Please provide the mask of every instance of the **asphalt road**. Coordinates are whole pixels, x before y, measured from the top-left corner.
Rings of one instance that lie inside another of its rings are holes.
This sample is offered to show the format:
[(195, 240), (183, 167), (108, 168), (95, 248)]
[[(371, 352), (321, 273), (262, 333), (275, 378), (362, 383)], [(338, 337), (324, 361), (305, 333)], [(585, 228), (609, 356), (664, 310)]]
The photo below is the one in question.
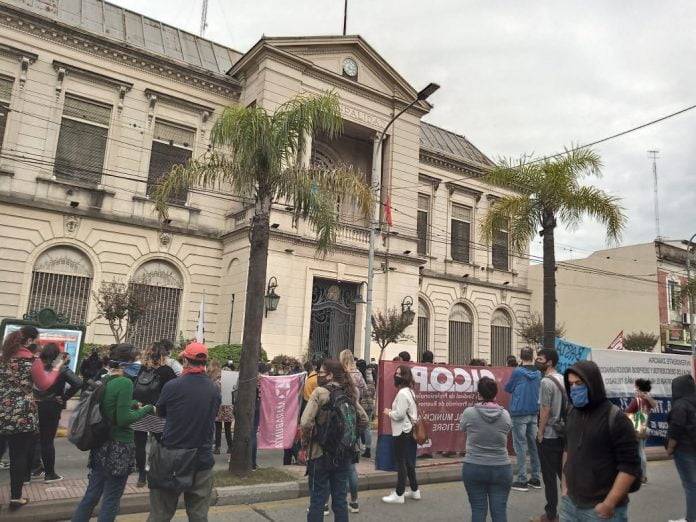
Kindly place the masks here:
[[(457, 482), (422, 486), (423, 500), (408, 502), (404, 505), (387, 505), (381, 502), (381, 497), (389, 491), (367, 491), (360, 493), (360, 514), (351, 515), (351, 519), (357, 521), (373, 521), (400, 520), (433, 522), (448, 521), (470, 521), (470, 511), (463, 483)], [(665, 522), (683, 517), (684, 495), (672, 461), (649, 462), (650, 483), (630, 497), (629, 522)], [(234, 520), (240, 522), (281, 522), (306, 520), (307, 497), (293, 500), (262, 503), (252, 505), (212, 507), (208, 517), (211, 522)], [(508, 522), (527, 522), (531, 516), (543, 511), (544, 499), (543, 490), (531, 490), (527, 493), (511, 491), (508, 507)], [(146, 514), (119, 516), (118, 522), (146, 521)], [(187, 520), (185, 512), (181, 510), (173, 520), (180, 522)], [(326, 518), (327, 522), (333, 520), (333, 516)]]

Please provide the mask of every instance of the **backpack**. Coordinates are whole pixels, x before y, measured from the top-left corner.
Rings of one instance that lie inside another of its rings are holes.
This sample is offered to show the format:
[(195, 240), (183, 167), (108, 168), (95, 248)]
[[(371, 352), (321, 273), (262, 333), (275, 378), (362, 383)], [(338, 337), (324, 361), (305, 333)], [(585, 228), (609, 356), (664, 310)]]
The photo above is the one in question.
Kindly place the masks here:
[(151, 368), (143, 367), (135, 380), (133, 392), (133, 398), (141, 403), (146, 404), (155, 405), (160, 396), (161, 388), (161, 383), (159, 374), (157, 374), (155, 368)]
[(560, 437), (565, 438), (567, 429), (567, 422), (569, 407), (569, 403), (566, 392), (557, 379), (550, 376), (544, 376), (543, 379), (550, 379), (554, 383), (561, 394), (562, 401), (561, 406), (560, 417), (556, 421), (552, 427)]
[(356, 407), (341, 388), (330, 387), (330, 401), (322, 408), (327, 412), (326, 421), (322, 424), (317, 426), (317, 440), (324, 453), (324, 465), (327, 470), (336, 470), (350, 458), (353, 463), (356, 456), (356, 446), (358, 437), (357, 428), (357, 414)]
[[(608, 422), (610, 437), (615, 425), (617, 416), (620, 414), (627, 416), (619, 407), (612, 403), (610, 408)], [(642, 477), (636, 477), (634, 481), (629, 490), (629, 493), (633, 493), (639, 490), (642, 484)]]
[(81, 450), (85, 451), (99, 448), (109, 439), (111, 430), (108, 423), (101, 413), (100, 406), (104, 397), (106, 385), (101, 382), (90, 381), (89, 386), (83, 390), (78, 404), (68, 420), (68, 440)]

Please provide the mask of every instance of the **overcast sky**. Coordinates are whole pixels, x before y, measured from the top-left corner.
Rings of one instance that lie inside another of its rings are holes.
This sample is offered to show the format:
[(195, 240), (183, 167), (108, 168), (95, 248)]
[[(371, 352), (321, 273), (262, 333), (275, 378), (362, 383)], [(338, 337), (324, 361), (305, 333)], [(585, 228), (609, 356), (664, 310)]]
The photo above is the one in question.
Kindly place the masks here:
[[(604, 0), (563, 1), (541, 0), (478, 1), (450, 0), (349, 0), (348, 34), (361, 34), (416, 90), (433, 80), (443, 87), (430, 99), (435, 106), (425, 120), (464, 135), (492, 159), (532, 154), (539, 156), (560, 152), (564, 146), (591, 142), (696, 104), (696, 29), (696, 2), (688, 0), (664, 2), (637, 0), (610, 1)], [(696, 109), (659, 124), (597, 146), (604, 163), (604, 178), (593, 183), (622, 198), (629, 220), (622, 245), (652, 241), (656, 235), (651, 161), (646, 153), (650, 149), (660, 150), (658, 162), (661, 236), (687, 240), (696, 230), (696, 168), (692, 159), (696, 137)], [(207, 37), (245, 53), (262, 35), (277, 36), (341, 34), (344, 0), (210, 0)], [(118, 4), (192, 32), (199, 32), (201, 0), (111, 0)], [(577, 231), (558, 230), (557, 253), (561, 258), (582, 257), (606, 246), (603, 229), (589, 220)], [(538, 236), (532, 246), (532, 254), (542, 254)]]

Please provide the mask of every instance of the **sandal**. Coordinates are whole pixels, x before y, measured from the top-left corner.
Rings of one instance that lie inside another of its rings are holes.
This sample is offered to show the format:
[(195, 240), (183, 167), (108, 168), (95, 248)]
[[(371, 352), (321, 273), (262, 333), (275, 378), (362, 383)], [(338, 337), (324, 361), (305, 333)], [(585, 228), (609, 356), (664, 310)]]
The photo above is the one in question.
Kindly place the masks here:
[(24, 506), (29, 503), (29, 499), (27, 498), (24, 498), (20, 499), (14, 499), (10, 500), (9, 509), (12, 511), (16, 510)]

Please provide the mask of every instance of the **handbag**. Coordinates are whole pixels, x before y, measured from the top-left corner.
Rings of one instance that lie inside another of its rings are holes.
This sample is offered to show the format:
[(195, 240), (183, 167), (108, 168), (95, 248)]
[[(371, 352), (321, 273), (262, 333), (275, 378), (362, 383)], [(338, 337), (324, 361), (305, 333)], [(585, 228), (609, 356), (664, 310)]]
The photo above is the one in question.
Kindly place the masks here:
[(188, 491), (193, 487), (196, 469), (197, 448), (187, 449), (178, 449), (168, 448), (161, 444), (155, 444), (155, 448), (151, 453), (149, 461), (150, 467), (147, 477), (149, 489), (164, 489), (180, 493)]
[(430, 424), (428, 420), (420, 414), (420, 409), (415, 394), (411, 391), (412, 396), (415, 404), (417, 413), (415, 423), (407, 413), (408, 418), (412, 425), (412, 430), (411, 432), (418, 445), (423, 445), (430, 440)]

